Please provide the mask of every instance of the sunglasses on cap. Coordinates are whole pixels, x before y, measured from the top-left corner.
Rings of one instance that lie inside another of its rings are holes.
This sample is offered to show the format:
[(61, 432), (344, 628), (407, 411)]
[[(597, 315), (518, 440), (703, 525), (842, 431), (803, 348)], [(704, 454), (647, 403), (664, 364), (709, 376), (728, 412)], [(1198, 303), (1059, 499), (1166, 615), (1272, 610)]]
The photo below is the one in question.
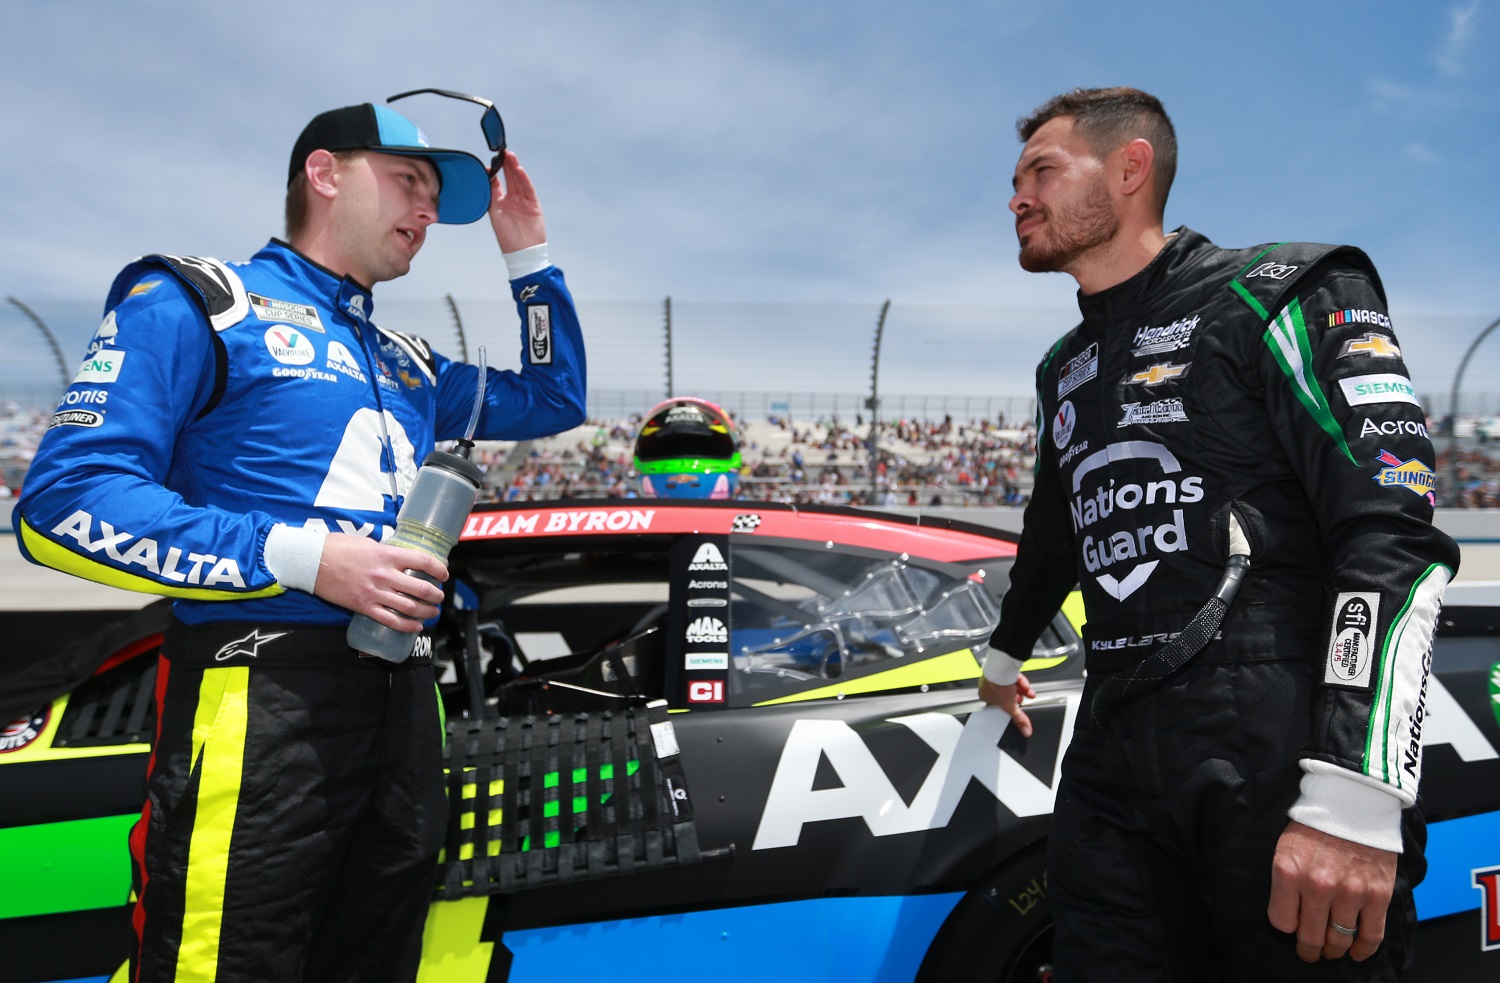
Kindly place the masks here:
[(485, 107), (485, 111), (481, 119), (481, 128), (489, 147), (495, 155), (488, 169), (488, 175), (491, 179), (501, 168), (506, 148), (505, 127), (502, 119), (493, 102), (485, 98), (441, 88), (419, 88), (388, 97), (387, 103), (420, 94), (433, 94), (449, 98), (472, 102)]

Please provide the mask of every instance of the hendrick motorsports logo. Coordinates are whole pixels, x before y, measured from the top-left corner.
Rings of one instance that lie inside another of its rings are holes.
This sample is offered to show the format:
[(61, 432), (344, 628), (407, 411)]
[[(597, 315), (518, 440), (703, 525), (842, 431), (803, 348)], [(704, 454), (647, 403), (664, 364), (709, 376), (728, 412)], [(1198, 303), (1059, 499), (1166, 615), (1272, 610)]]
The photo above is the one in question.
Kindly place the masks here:
[(50, 706), (17, 719), (0, 729), (0, 753), (7, 753), (20, 750), (35, 741), (45, 729), (50, 715)]
[(1176, 320), (1165, 326), (1155, 327), (1146, 326), (1139, 329), (1134, 337), (1134, 347), (1130, 353), (1134, 357), (1163, 354), (1186, 347), (1191, 341), (1192, 333), (1201, 320), (1199, 314)]

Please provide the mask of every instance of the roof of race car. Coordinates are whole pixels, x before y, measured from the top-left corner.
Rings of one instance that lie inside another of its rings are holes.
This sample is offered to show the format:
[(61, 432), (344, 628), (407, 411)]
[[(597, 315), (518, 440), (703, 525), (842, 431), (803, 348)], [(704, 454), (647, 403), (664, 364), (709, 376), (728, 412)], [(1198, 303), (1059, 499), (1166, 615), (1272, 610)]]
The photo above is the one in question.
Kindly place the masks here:
[(656, 499), (635, 499), (486, 505), (476, 508), (462, 530), (461, 541), (540, 539), (545, 537), (660, 534), (736, 534), (827, 542), (907, 553), (926, 559), (948, 562), (1015, 555), (1016, 539), (1013, 533), (945, 518), (910, 516), (851, 508), (738, 501), (691, 501)]

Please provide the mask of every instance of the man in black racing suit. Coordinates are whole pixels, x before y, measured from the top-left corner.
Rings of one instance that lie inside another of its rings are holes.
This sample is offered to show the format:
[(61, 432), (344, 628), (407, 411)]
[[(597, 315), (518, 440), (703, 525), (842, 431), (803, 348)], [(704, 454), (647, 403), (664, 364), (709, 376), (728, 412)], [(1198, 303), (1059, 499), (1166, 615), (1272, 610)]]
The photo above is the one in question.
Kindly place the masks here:
[[(1035, 692), (1018, 670), (1048, 619), (1076, 582), (1085, 601), (1088, 678), (1077, 730), (1066, 755), (1049, 848), (1049, 889), (1057, 916), (1054, 954), (1059, 980), (1406, 979), (1416, 918), (1410, 891), (1425, 871), (1423, 821), (1414, 806), (1420, 772), (1421, 722), (1432, 635), (1443, 591), (1459, 562), (1456, 544), (1432, 526), (1434, 454), (1372, 264), (1359, 249), (1296, 243), (1225, 251), (1187, 228), (1164, 236), (1161, 215), (1175, 166), (1175, 134), (1158, 100), (1130, 88), (1060, 95), (1018, 124), (1024, 147), (1012, 201), (1024, 269), (1068, 272), (1078, 280), (1082, 323), (1053, 346), (1038, 369), (1039, 426), (1036, 481), (980, 696), (1010, 712), (1024, 735), (1031, 727), (1018, 703)], [(1249, 563), (1225, 613), (1207, 604), (1236, 553)]]

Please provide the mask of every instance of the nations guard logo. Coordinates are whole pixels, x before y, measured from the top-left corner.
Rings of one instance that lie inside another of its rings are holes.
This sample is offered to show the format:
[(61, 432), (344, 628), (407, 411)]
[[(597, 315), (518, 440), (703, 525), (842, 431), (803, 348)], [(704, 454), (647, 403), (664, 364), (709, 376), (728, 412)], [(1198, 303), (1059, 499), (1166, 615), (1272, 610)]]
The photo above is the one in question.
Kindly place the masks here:
[(1481, 947), (1483, 951), (1500, 950), (1500, 866), (1472, 870), (1472, 885), (1481, 892)]
[(46, 727), (50, 714), (50, 706), (37, 712), (17, 719), (0, 729), (0, 754), (17, 751), (29, 745), (39, 737)]

